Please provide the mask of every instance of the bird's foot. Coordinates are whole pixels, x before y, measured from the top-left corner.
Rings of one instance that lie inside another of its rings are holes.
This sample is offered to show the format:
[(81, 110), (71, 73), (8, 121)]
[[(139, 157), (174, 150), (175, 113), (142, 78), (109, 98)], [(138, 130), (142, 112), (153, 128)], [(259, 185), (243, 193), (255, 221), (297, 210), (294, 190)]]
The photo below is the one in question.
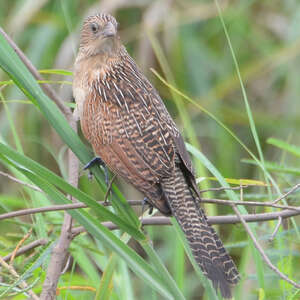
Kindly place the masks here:
[[(105, 178), (105, 182), (108, 187), (109, 183), (109, 179), (108, 170), (104, 161), (99, 157), (95, 157), (83, 167), (83, 170), (86, 170), (91, 168), (92, 167), (97, 164), (98, 165), (102, 166), (104, 169)], [(89, 169), (89, 172), (88, 176), (89, 180), (92, 180), (93, 176), (91, 171)]]
[(148, 214), (151, 215), (153, 212), (154, 207), (153, 206), (150, 202), (146, 196), (142, 201), (142, 214), (144, 213), (145, 205), (148, 205), (149, 206), (149, 210)]
[(103, 160), (99, 157), (95, 156), (97, 157), (95, 157), (85, 165), (83, 169), (85, 170), (90, 168), (97, 164), (101, 166), (105, 166), (105, 164)]
[(107, 203), (108, 201), (108, 197), (112, 191), (111, 190), (113, 182), (116, 176), (116, 174), (114, 174), (110, 182), (109, 183), (108, 185), (107, 183), (107, 190), (104, 198), (104, 202)]
[(145, 210), (145, 206), (148, 205), (149, 209), (149, 210), (148, 214), (151, 215), (153, 211), (153, 206), (150, 202), (147, 197), (143, 197), (145, 198), (142, 201), (142, 210), (140, 220), (141, 224), (141, 228), (142, 230), (144, 229), (143, 224), (144, 214)]

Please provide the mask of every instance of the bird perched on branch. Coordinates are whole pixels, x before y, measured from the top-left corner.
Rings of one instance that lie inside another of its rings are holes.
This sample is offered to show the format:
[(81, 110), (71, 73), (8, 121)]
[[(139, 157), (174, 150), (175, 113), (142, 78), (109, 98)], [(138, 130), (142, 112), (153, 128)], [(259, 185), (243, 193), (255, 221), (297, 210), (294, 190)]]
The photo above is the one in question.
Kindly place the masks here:
[(199, 205), (201, 198), (195, 179), (194, 171), (182, 137), (156, 90), (142, 73), (121, 42), (117, 30), (117, 22), (113, 16), (106, 14), (97, 14), (86, 19), (81, 32), (79, 52), (75, 62), (74, 73), (73, 92), (76, 103), (76, 113), (80, 119), (83, 133), (86, 138), (91, 144), (95, 152), (113, 172), (121, 176), (146, 196), (150, 204), (158, 209), (162, 214), (174, 216), (183, 231), (191, 249), (194, 257), (205, 275), (211, 280), (215, 289), (220, 290), (223, 298), (231, 298), (231, 286), (237, 283), (239, 279), (239, 274), (233, 261), (226, 251), (220, 239), (214, 230), (208, 223), (204, 212)]

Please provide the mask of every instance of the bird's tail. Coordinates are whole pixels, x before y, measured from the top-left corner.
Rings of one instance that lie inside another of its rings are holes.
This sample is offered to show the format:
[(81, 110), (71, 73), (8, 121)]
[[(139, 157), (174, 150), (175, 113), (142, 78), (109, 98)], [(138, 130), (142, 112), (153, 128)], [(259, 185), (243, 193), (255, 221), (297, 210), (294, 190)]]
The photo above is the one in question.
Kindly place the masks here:
[(239, 273), (232, 259), (228, 254), (214, 229), (208, 224), (204, 212), (199, 205), (199, 199), (189, 186), (183, 174), (181, 169), (177, 167), (173, 178), (169, 178), (162, 182), (162, 187), (172, 212), (172, 214), (176, 219), (184, 233), (192, 251), (194, 258), (204, 273), (212, 282), (215, 289), (221, 291), (223, 298), (231, 298), (231, 286), (237, 283), (239, 279)]

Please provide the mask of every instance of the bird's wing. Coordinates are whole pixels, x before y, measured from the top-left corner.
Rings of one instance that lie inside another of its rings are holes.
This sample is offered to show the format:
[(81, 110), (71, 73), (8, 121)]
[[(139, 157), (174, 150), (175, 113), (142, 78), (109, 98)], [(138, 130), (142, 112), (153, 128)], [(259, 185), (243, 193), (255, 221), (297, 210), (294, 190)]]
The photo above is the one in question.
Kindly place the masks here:
[(129, 56), (129, 60), (125, 68), (126, 73), (129, 74), (132, 82), (136, 82), (135, 85), (141, 92), (140, 94), (144, 95), (143, 99), (147, 99), (142, 102), (145, 106), (150, 103), (150, 105), (153, 109), (153, 113), (160, 121), (162, 123), (166, 124), (166, 127), (173, 140), (172, 142), (176, 153), (180, 158), (183, 164), (188, 172), (193, 177), (195, 177), (195, 174), (190, 157), (187, 151), (185, 146), (184, 141), (177, 127), (165, 106), (157, 91), (139, 69), (133, 60)]
[(164, 104), (157, 91), (143, 74), (139, 72), (139, 78), (141, 78), (144, 86), (145, 86), (145, 95), (146, 93), (153, 108), (154, 106), (156, 115), (160, 120), (160, 122), (166, 124), (166, 127), (171, 137), (171, 141), (168, 142), (173, 144), (174, 152), (176, 155), (172, 158), (176, 161), (179, 157), (179, 162), (181, 165), (181, 169), (185, 178), (186, 178), (188, 184), (200, 198), (200, 193), (196, 183), (195, 172), (193, 167), (192, 162), (186, 148), (183, 138), (176, 125), (166, 108)]
[(193, 167), (192, 162), (188, 153), (182, 136), (172, 118), (166, 108), (163, 102), (155, 88), (154, 88), (149, 81), (148, 84), (149, 94), (153, 103), (161, 118), (167, 125), (168, 130), (172, 138), (176, 154), (180, 159), (186, 170), (189, 174), (188, 175), (195, 178), (195, 172)]
[[(161, 123), (165, 124), (166, 127), (173, 140), (172, 143), (176, 153), (179, 156), (187, 171), (194, 177), (195, 175), (191, 160), (185, 146), (184, 141), (172, 118), (166, 108), (156, 89), (152, 85), (149, 81), (139, 69), (132, 58), (128, 55), (128, 60), (124, 67), (124, 73), (126, 72), (128, 78), (130, 78), (130, 82), (133, 86), (133, 88), (140, 92), (138, 97), (143, 99), (141, 103), (145, 106), (151, 107), (152, 113)], [(140, 101), (139, 99), (136, 100)]]
[[(136, 172), (141, 172), (141, 170), (149, 170), (139, 174), (151, 181), (159, 182), (159, 178), (169, 176), (171, 173), (174, 156), (174, 148), (172, 137), (169, 132), (168, 125), (160, 116), (155, 108), (150, 102), (150, 95), (146, 90), (135, 86), (135, 82), (131, 83), (125, 80), (117, 80), (112, 77), (107, 77), (105, 81), (95, 81), (88, 97), (84, 103), (83, 116), (81, 123), (84, 134), (93, 146), (96, 149), (108, 144), (112, 147), (116, 147), (119, 154), (119, 160), (128, 160), (132, 166), (130, 168), (136, 168)], [(121, 156), (120, 148), (124, 152)], [(148, 176), (150, 172), (153, 176)]]

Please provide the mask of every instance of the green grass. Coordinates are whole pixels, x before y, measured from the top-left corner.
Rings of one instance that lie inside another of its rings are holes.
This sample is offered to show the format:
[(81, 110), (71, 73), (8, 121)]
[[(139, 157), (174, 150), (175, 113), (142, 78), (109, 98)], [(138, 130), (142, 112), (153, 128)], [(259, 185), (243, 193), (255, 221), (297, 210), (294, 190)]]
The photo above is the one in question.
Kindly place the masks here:
[[(60, 278), (58, 286), (62, 288), (56, 299), (220, 299), (193, 261), (185, 240), (175, 223), (170, 227), (147, 227), (141, 230), (138, 218), (140, 211), (129, 206), (125, 199), (141, 199), (140, 195), (119, 180), (114, 185), (113, 208), (104, 208), (94, 201), (103, 199), (106, 189), (102, 170), (93, 167), (95, 181), (89, 181), (81, 168), (93, 155), (81, 135), (74, 132), (57, 107), (42, 91), (40, 84), (49, 83), (69, 107), (74, 107), (71, 101), (72, 67), (82, 20), (85, 14), (97, 1), (52, 0), (37, 8), (35, 1), (0, 1), (0, 24), (13, 38), (44, 77), (43, 81), (37, 82), (0, 35), (0, 38), (0, 87), (0, 170), (5, 172), (26, 183), (33, 183), (42, 189), (40, 193), (0, 175), (0, 213), (31, 207), (68, 203), (67, 193), (87, 204), (90, 208), (70, 211), (76, 223), (84, 226), (89, 234), (81, 234), (71, 243), (70, 252), (72, 257), (69, 268)], [(244, 189), (244, 199), (258, 201), (270, 201), (278, 197), (299, 182), (300, 167), (299, 158), (300, 149), (299, 54), (300, 49), (299, 22), (300, 8), (297, 1), (244, 1), (226, 2), (216, 1), (176, 1), (167, 8), (168, 16), (149, 29), (145, 20), (151, 10), (153, 14), (168, 2), (150, 2), (140, 6), (116, 7), (115, 14), (120, 24), (120, 33), (129, 51), (138, 63), (143, 61), (143, 71), (155, 85), (185, 138), (199, 178), (201, 188), (236, 185), (242, 178), (266, 183), (270, 186), (257, 185)], [(29, 228), (33, 228), (33, 232), (25, 244), (40, 238), (46, 238), (50, 243), (16, 258), (13, 265), (18, 273), (37, 294), (41, 292), (53, 243), (58, 239), (63, 219), (63, 212), (50, 212), (31, 216), (0, 221), (0, 255), (4, 256), (12, 252)], [(234, 291), (235, 299), (299, 299), (299, 293), (294, 287), (283, 281), (265, 264), (241, 225), (222, 225), (217, 227), (221, 237), (238, 266), (242, 279)], [(284, 222), (272, 243), (267, 242), (276, 225), (276, 221), (250, 225), (251, 229), (273, 263), (294, 281), (299, 282), (299, 217)], [(3, 299), (26, 299), (26, 293), (16, 289), (18, 281), (1, 268), (0, 294)], [(79, 188), (74, 188), (66, 182), (67, 166), (66, 147), (71, 148), (81, 162)], [(232, 210), (227, 207), (208, 204), (204, 206), (209, 215), (231, 214)], [(220, 194), (212, 192), (204, 196), (239, 200), (239, 192), (226, 190)], [(102, 220), (109, 220), (119, 225), (120, 231), (110, 231), (101, 225)], [(299, 191), (295, 191), (284, 203), (299, 205)], [(254, 213), (253, 208), (238, 207), (242, 213)], [(258, 207), (255, 212), (271, 212), (273, 208)], [(147, 49), (146, 60), (142, 49)]]

